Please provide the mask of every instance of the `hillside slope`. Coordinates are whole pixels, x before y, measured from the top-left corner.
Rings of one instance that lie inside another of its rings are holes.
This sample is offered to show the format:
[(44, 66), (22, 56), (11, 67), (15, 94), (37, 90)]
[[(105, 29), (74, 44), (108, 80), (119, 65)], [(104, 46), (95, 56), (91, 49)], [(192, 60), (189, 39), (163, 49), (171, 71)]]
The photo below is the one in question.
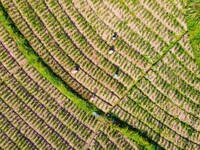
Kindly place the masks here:
[(139, 149), (179, 149), (196, 150), (200, 149), (200, 102), (199, 35), (199, 28), (198, 13), (199, 1), (189, 3), (177, 0), (59, 0), (1, 0), (0, 7), (0, 112), (0, 149), (82, 149), (86, 150), (93, 149), (122, 149), (126, 150)]

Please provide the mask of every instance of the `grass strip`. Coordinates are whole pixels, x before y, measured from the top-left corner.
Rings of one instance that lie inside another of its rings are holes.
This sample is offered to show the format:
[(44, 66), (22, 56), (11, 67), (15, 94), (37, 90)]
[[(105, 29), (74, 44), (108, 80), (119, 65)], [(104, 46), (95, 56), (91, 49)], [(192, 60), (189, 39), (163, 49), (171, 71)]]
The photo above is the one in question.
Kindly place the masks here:
[(184, 13), (186, 17), (186, 21), (188, 28), (188, 32), (190, 40), (191, 45), (193, 49), (195, 57), (195, 62), (197, 63), (199, 70), (200, 68), (200, 0), (184, 0), (187, 1), (187, 5), (185, 9), (184, 8)]
[(79, 108), (83, 110), (87, 113), (93, 115), (94, 115), (94, 111), (97, 118), (97, 119), (101, 121), (105, 124), (110, 126), (115, 129), (119, 131), (126, 136), (130, 138), (146, 149), (151, 150), (163, 149), (160, 146), (155, 143), (141, 132), (137, 129), (122, 121), (116, 117), (112, 115), (111, 114), (108, 118), (105, 114), (105, 113), (95, 106), (80, 96), (67, 85), (60, 77), (55, 74), (52, 70), (39, 56), (30, 45), (29, 43), (24, 37), (15, 25), (14, 23), (8, 15), (0, 1), (0, 21), (5, 28), (9, 33), (12, 38), (13, 38), (17, 45), (19, 50), (21, 51), (28, 61), (29, 64), (35, 68), (38, 72), (58, 89), (63, 94), (79, 107)]

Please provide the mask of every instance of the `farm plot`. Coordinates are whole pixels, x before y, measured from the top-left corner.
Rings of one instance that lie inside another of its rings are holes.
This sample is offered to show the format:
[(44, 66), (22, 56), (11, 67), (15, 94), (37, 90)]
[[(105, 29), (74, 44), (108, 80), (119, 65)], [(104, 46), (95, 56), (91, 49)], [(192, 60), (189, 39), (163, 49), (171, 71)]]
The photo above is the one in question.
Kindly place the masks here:
[[(31, 144), (36, 145), (39, 149), (44, 146), (49, 149), (49, 148), (44, 145), (40, 145), (33, 139), (30, 134), (34, 131), (46, 139), (48, 143), (51, 143), (52, 148), (54, 148), (81, 149), (86, 145), (86, 141), (89, 144), (92, 140), (92, 135), (99, 130), (101, 123), (94, 118), (94, 116), (88, 115), (83, 111), (77, 108), (70, 100), (65, 97), (54, 87), (46, 80), (32, 67), (27, 64), (17, 70), (11, 74), (7, 68), (10, 65), (3, 59), (1, 67), (10, 75), (5, 77), (1, 76), (2, 81), (1, 86), (1, 101), (2, 119), (5, 118), (5, 120), (2, 124), (2, 134), (8, 134), (8, 137), (13, 138), (12, 133), (6, 129), (13, 125), (13, 132), (16, 130), (20, 130), (23, 133), (27, 131), (25, 138), (31, 139)], [(16, 65), (16, 68), (20, 59), (16, 56), (17, 54), (15, 50), (9, 49), (10, 54), (2, 45), (1, 49), (4, 54), (4, 57), (8, 60), (12, 58)], [(25, 142), (21, 144), (23, 138), (17, 141), (14, 140), (16, 144), (15, 146), (30, 146), (30, 143)], [(51, 138), (58, 138), (58, 140), (63, 139), (63, 144), (58, 142), (59, 145), (54, 145)], [(127, 139), (127, 142), (133, 145), (138, 146), (134, 143)], [(25, 128), (25, 124), (30, 126), (32, 130)], [(20, 133), (16, 132), (15, 136), (20, 138)], [(5, 121), (13, 123), (11, 124), (7, 125)], [(48, 125), (45, 128), (45, 122)], [(52, 131), (50, 135), (48, 130)], [(69, 144), (67, 148), (66, 142)], [(35, 122), (34, 125), (31, 120)], [(57, 134), (58, 131), (61, 135)], [(11, 108), (14, 108), (13, 112)], [(31, 118), (32, 115), (35, 118)], [(19, 121), (25, 121), (24, 123)], [(12, 112), (11, 114), (7, 112)], [(38, 121), (42, 119), (43, 121)], [(44, 134), (44, 129), (46, 130)]]
[[(153, 66), (151, 71), (150, 69), (144, 77), (131, 89), (129, 94), (123, 98), (117, 106), (115, 106), (111, 113), (113, 113), (121, 118), (125, 121), (142, 130), (147, 133), (147, 136), (149, 136), (155, 140), (163, 147), (166, 149), (174, 147), (184, 149), (199, 149), (200, 121), (199, 101), (200, 93), (199, 84), (200, 84), (198, 67), (192, 60), (191, 56), (179, 45), (175, 45), (174, 47), (170, 49), (163, 59), (162, 59)], [(160, 143), (161, 138), (167, 141)], [(192, 61), (187, 61), (188, 58)], [(152, 135), (151, 131), (155, 132)]]
[(0, 142), (0, 149), (72, 149), (88, 150), (105, 149), (112, 150), (170, 149), (181, 149), (196, 150), (200, 149), (200, 74), (196, 53), (191, 45), (190, 36), (184, 11), (188, 4), (180, 0), (46, 0), (0, 0)]
[[(22, 127), (23, 124), (28, 124), (31, 129), (37, 133), (45, 139), (49, 145), (40, 145), (30, 136), (29, 131), (26, 135), (26, 137), (30, 138), (31, 143), (37, 145), (37, 148), (40, 149), (44, 148), (51, 149), (57, 148), (64, 149), (82, 149), (85, 147), (87, 148), (92, 140), (94, 134), (98, 131), (100, 126), (105, 126), (97, 120), (92, 116), (86, 113), (80, 109), (64, 96), (31, 66), (27, 64), (21, 67), (19, 65), (20, 60), (17, 56), (20, 51), (16, 51), (17, 46), (13, 51), (12, 46), (15, 44), (11, 37), (2, 35), (1, 38), (5, 45), (1, 44), (1, 51), (5, 59), (1, 59), (1, 68), (2, 72), (5, 72), (7, 76), (1, 76), (2, 81), (1, 84), (1, 93), (0, 93), (2, 102), (1, 105), (2, 115), (6, 115), (8, 121), (14, 125), (14, 129), (18, 131), (19, 130), (24, 133), (29, 129), (24, 130)], [(15, 65), (11, 68), (18, 68), (11, 72), (6, 68), (8, 67), (11, 71), (10, 64), (11, 59)], [(128, 139), (125, 140), (133, 146), (137, 147), (137, 144)], [(10, 115), (10, 114), (15, 113), (14, 121)], [(17, 145), (16, 146), (20, 145), (20, 141), (16, 141)], [(2, 125), (2, 130), (9, 132), (3, 127)], [(1, 30), (6, 31), (2, 26)], [(12, 110), (14, 111), (11, 113), (6, 113), (11, 111)], [(7, 125), (4, 121), (2, 124)], [(53, 139), (58, 139), (56, 140), (53, 143)], [(27, 145), (29, 143), (23, 143)], [(10, 44), (9, 46), (6, 44)], [(21, 122), (18, 121), (25, 121)]]

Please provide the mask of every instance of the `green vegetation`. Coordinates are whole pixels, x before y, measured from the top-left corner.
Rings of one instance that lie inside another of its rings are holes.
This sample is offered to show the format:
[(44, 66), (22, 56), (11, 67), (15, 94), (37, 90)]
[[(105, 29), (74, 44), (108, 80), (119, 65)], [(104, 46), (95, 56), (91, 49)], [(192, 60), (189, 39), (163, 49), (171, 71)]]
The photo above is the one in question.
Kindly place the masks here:
[[(93, 105), (82, 98), (81, 98), (68, 86), (54, 73), (53, 72), (42, 60), (38, 55), (32, 48), (29, 43), (20, 32), (7, 14), (2, 5), (0, 3), (0, 20), (3, 25), (17, 44), (17, 45), (19, 49), (24, 55), (27, 59), (30, 65), (31, 65), (37, 69), (39, 73), (45, 77), (48, 80), (67, 97), (71, 100), (80, 108), (91, 115), (94, 112), (101, 115), (97, 118), (115, 129), (121, 132), (125, 135), (132, 139), (149, 150), (157, 149), (161, 148), (158, 146), (150, 140), (140, 135), (142, 135), (142, 134), (139, 130), (135, 129), (133, 130), (131, 126), (126, 124), (126, 123), (121, 121), (115, 117), (113, 116), (109, 117), (109, 118), (105, 117), (105, 114), (99, 109)], [(115, 123), (112, 123), (113, 120), (115, 120)]]
[(0, 5), (1, 12), (0, 17), (1, 22), (16, 42), (18, 46), (19, 49), (19, 51), (20, 49), (27, 59), (30, 65), (34, 66), (43, 76), (47, 79), (57, 88), (65, 95), (70, 99), (77, 105), (80, 107), (80, 105), (82, 109), (88, 113), (90, 113), (98, 110), (91, 104), (90, 104), (84, 100), (83, 100), (76, 95), (76, 93), (73, 93), (69, 87), (57, 76), (53, 73), (53, 72), (40, 58), (31, 47), (29, 43), (23, 36), (19, 31), (12, 21), (7, 15), (2, 6)]
[[(143, 146), (147, 149), (161, 150), (162, 148), (151, 140), (147, 138), (146, 133), (144, 132), (137, 132), (139, 131), (135, 128), (131, 126), (127, 123), (123, 121), (116, 116), (115, 114), (111, 113), (110, 113), (108, 118), (110, 119), (108, 120), (114, 121), (113, 126), (112, 124), (113, 129), (114, 129), (119, 131), (128, 137), (132, 138), (135, 141), (139, 143), (143, 143), (142, 146)], [(144, 138), (140, 138), (140, 136), (145, 137), (145, 140)], [(153, 143), (153, 145), (148, 144), (150, 143)], [(135, 132), (132, 132), (133, 131)]]
[(187, 23), (188, 28), (188, 32), (190, 37), (191, 44), (194, 50), (195, 58), (199, 68), (200, 70), (200, 1), (198, 0), (188, 0), (188, 4), (186, 9), (185, 12)]
[[(168, 149), (199, 149), (198, 129), (199, 113), (198, 107), (200, 94), (200, 73), (198, 69), (199, 51), (199, 1), (188, 1), (188, 9), (186, 0), (165, 1), (139, 0), (106, 0), (102, 1), (92, 0), (87, 1), (83, 0), (74, 1), (70, 0), (26, 0), (22, 1), (16, 0), (0, 1), (0, 81), (0, 118), (5, 118), (0, 127), (0, 135), (4, 135), (4, 141), (0, 143), (0, 149), (8, 149), (19, 146), (28, 149), (75, 149), (79, 150), (86, 149), (140, 149)], [(30, 140), (25, 142), (18, 142), (20, 135)], [(8, 124), (16, 130), (8, 130)], [(186, 17), (190, 25), (187, 26)], [(9, 143), (14, 143), (8, 147)]]

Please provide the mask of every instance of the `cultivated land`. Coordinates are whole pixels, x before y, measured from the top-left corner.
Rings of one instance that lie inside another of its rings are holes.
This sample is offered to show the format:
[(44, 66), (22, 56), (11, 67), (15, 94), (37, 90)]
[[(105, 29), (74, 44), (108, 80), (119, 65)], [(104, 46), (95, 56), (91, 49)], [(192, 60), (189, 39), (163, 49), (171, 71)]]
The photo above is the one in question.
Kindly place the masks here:
[(11, 150), (28, 149), (89, 150), (141, 150), (145, 149), (154, 150), (164, 149), (169, 150), (200, 150), (200, 144), (200, 10), (200, 1), (174, 0), (0, 0), (0, 149)]

